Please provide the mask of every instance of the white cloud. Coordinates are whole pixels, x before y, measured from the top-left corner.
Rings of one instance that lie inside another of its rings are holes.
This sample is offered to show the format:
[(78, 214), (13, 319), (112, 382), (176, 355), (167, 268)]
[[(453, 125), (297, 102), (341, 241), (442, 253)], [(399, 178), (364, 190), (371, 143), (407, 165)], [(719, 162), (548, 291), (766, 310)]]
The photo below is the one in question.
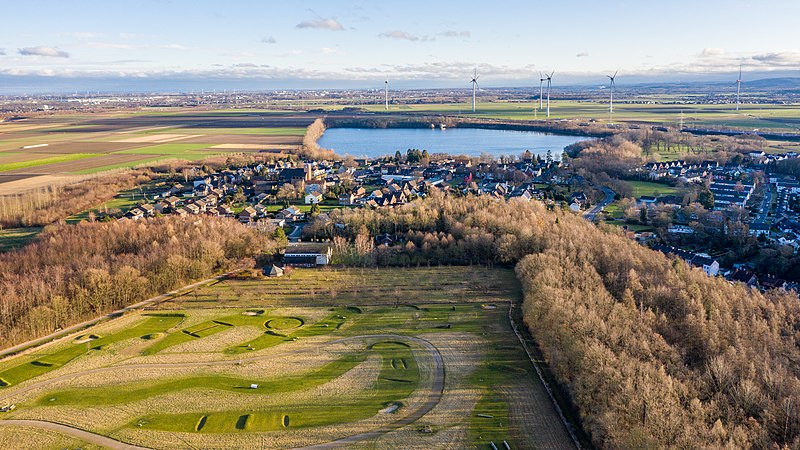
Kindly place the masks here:
[(471, 32), (469, 31), (461, 31), (449, 30), (441, 33), (439, 33), (439, 35), (444, 37), (469, 38), (471, 37)]
[(750, 59), (760, 64), (781, 67), (800, 67), (800, 51), (787, 51), (783, 52), (771, 52), (751, 55)]
[(589, 53), (587, 52), (580, 52), (575, 55), (578, 58), (588, 57), (589, 55)]
[(704, 48), (700, 54), (700, 57), (712, 57), (710, 58), (722, 56), (726, 54), (725, 50), (720, 48)]
[(341, 23), (336, 20), (332, 18), (326, 19), (307, 20), (302, 22), (296, 25), (296, 28), (305, 29), (322, 29), (336, 31), (340, 31), (345, 30)]
[(0, 48), (0, 56), (5, 55), (6, 53), (4, 48)]
[(40, 46), (33, 47), (26, 47), (18, 49), (18, 54), (25, 56), (37, 56), (48, 57), (69, 58), (69, 54), (64, 51), (54, 47)]
[(433, 39), (428, 36), (422, 36), (414, 35), (410, 33), (404, 31), (398, 30), (393, 30), (395, 31), (390, 31), (379, 34), (378, 37), (385, 38), (395, 39), (400, 40), (405, 40), (414, 42), (421, 41), (429, 41)]
[(85, 45), (90, 48), (101, 49), (131, 50), (142, 49), (157, 49), (180, 50), (187, 50), (186, 46), (179, 44), (170, 44), (148, 45), (138, 45), (122, 43), (96, 42), (89, 42)]
[(335, 48), (328, 47), (324, 47), (319, 50), (324, 54), (335, 54), (340, 52), (339, 49)]
[(272, 36), (270, 36), (261, 39), (261, 43), (270, 44), (275, 44), (277, 43), (276, 39)]

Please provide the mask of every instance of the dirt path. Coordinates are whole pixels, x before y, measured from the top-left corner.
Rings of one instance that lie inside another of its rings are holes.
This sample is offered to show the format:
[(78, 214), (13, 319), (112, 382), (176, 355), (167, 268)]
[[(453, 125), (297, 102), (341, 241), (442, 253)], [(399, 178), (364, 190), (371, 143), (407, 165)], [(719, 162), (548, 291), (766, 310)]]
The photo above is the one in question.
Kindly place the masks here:
[(434, 408), (438, 404), (442, 397), (444, 388), (445, 376), (443, 361), (442, 357), (437, 348), (426, 340), (415, 338), (407, 337), (425, 348), (430, 352), (434, 362), (434, 367), (435, 373), (429, 389), (428, 399), (410, 414), (399, 420), (370, 431), (350, 436), (329, 442), (315, 445), (298, 448), (297, 450), (319, 450), (343, 447), (359, 442), (375, 438), (413, 423), (420, 419)]
[[(378, 334), (348, 337), (325, 342), (322, 346), (331, 345), (360, 340), (390, 339), (415, 343), (430, 353), (434, 364), (434, 375), (429, 390), (428, 399), (408, 415), (397, 421), (367, 432), (361, 433), (326, 443), (301, 448), (307, 450), (329, 449), (341, 447), (365, 440), (374, 438), (412, 423), (418, 420), (434, 408), (439, 402), (443, 394), (445, 375), (443, 361), (438, 349), (428, 341), (417, 337), (388, 334)], [(272, 354), (239, 359), (205, 362), (134, 364), (110, 366), (73, 373), (35, 383), (1, 397), (0, 400), (25, 393), (52, 383), (71, 379), (86, 375), (122, 369), (209, 367), (227, 365), (231, 365), (280, 357), (306, 352), (316, 351), (316, 349), (304, 349), (280, 354)], [(57, 431), (115, 449), (139, 449), (144, 448), (129, 445), (112, 439), (70, 426), (43, 421), (6, 419), (0, 421), (0, 425), (21, 424)], [(102, 443), (88, 438), (96, 438), (115, 444)]]
[(136, 446), (115, 440), (104, 436), (68, 426), (56, 423), (38, 420), (31, 420), (9, 419), (7, 420), (0, 420), (0, 426), (18, 426), (33, 427), (61, 433), (77, 438), (87, 443), (97, 445), (114, 450), (149, 450), (148, 448)]

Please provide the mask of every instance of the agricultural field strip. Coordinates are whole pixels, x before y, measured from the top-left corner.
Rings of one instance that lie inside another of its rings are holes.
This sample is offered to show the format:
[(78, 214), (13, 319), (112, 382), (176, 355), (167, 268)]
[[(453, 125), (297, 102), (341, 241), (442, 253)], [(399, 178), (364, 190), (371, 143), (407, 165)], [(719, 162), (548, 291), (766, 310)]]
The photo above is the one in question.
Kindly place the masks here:
[(70, 162), (78, 160), (102, 156), (101, 154), (80, 153), (52, 156), (38, 159), (1, 163), (0, 164), (0, 172), (23, 169), (64, 162)]
[[(341, 447), (377, 437), (417, 421), (435, 407), (441, 399), (444, 391), (445, 375), (443, 360), (437, 348), (427, 340), (418, 337), (389, 334), (375, 334), (346, 337), (326, 342), (321, 345), (330, 345), (365, 340), (383, 340), (387, 339), (411, 342), (421, 347), (429, 352), (434, 363), (433, 371), (434, 375), (431, 384), (428, 388), (429, 393), (426, 401), (403, 418), (389, 424), (370, 431), (353, 435), (323, 444), (305, 447), (307, 449), (324, 449)], [(315, 350), (309, 349), (301, 349), (280, 354), (272, 354), (232, 360), (176, 363), (163, 363), (118, 365), (93, 369), (81, 372), (68, 374), (28, 385), (0, 398), (0, 402), (52, 383), (73, 379), (81, 376), (117, 370), (121, 368), (132, 369), (201, 367), (232, 365), (292, 355)], [(50, 429), (51, 422), (38, 421), (29, 421), (27, 425)], [(129, 444), (111, 440), (123, 446), (112, 445), (112, 448), (142, 448), (140, 447), (123, 447)], [(67, 432), (62, 427), (81, 432), (85, 430), (58, 424), (61, 430)], [(75, 436), (75, 433), (67, 433)]]

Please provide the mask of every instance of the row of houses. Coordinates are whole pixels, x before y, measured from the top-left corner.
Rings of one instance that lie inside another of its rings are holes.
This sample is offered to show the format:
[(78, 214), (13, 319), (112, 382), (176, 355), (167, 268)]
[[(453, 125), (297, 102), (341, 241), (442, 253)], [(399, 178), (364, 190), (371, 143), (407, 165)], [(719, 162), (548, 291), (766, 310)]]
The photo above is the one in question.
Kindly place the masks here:
[(653, 250), (658, 251), (666, 255), (672, 255), (682, 259), (692, 266), (700, 268), (709, 276), (713, 277), (719, 275), (720, 267), (719, 262), (715, 259), (706, 254), (694, 253), (674, 247), (661, 244), (657, 244), (652, 247)]

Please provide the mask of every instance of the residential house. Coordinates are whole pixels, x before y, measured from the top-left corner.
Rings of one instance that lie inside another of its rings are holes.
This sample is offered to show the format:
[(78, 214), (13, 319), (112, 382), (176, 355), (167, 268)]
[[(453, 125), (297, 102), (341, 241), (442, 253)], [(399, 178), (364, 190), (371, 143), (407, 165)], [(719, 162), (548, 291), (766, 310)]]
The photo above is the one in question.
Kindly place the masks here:
[(305, 195), (305, 204), (317, 204), (323, 201), (323, 197), (321, 193), (317, 191), (313, 191)]
[(256, 220), (257, 213), (254, 207), (248, 206), (241, 211), (238, 216), (241, 223), (250, 223)]

